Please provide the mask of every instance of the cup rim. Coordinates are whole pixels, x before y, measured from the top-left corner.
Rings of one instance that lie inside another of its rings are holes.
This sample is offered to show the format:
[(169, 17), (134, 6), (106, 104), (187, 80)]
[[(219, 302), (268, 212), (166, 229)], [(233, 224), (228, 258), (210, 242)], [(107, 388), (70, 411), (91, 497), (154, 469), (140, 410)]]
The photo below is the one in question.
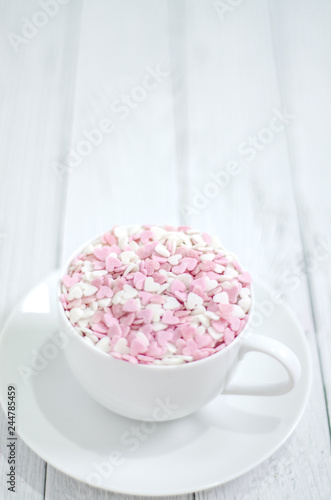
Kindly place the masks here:
[(91, 352), (95, 352), (97, 356), (103, 356), (111, 359), (111, 362), (116, 361), (121, 363), (125, 363), (140, 370), (165, 370), (186, 369), (190, 366), (195, 366), (205, 364), (211, 359), (209, 358), (215, 359), (216, 356), (220, 357), (230, 350), (242, 340), (247, 337), (253, 313), (255, 301), (253, 288), (250, 284), (251, 298), (251, 305), (249, 311), (249, 317), (247, 322), (242, 331), (235, 337), (233, 341), (220, 351), (212, 354), (204, 358), (197, 360), (183, 363), (179, 365), (166, 365), (156, 364), (149, 365), (141, 363), (130, 363), (127, 361), (113, 357), (112, 355), (101, 350), (84, 342), (83, 337), (78, 334), (74, 326), (70, 323), (69, 319), (66, 315), (62, 304), (60, 300), (60, 296), (62, 293), (62, 277), (67, 273), (70, 263), (90, 244), (101, 237), (100, 232), (98, 235), (90, 239), (73, 252), (60, 269), (60, 272), (57, 283), (57, 301), (60, 314), (69, 328), (74, 337), (78, 339), (82, 344), (91, 349)]

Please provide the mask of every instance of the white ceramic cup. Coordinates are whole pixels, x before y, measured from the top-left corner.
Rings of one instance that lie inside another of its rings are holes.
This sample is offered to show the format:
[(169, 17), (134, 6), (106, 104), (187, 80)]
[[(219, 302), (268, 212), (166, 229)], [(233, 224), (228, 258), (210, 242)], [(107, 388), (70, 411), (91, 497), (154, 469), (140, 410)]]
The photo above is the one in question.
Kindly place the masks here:
[[(291, 349), (278, 341), (252, 333), (249, 320), (242, 332), (224, 349), (203, 359), (180, 365), (155, 365), (133, 364), (116, 358), (86, 343), (70, 323), (61, 303), (58, 299), (60, 326), (70, 339), (65, 349), (65, 356), (74, 375), (91, 397), (110, 410), (129, 418), (148, 421), (157, 421), (172, 420), (189, 415), (208, 403), (220, 394), (226, 394), (264, 396), (278, 396), (291, 391), (300, 378), (301, 368), (298, 359)], [(266, 383), (260, 385), (232, 384), (231, 378), (240, 360), (250, 351), (263, 353), (277, 360), (287, 370), (288, 380), (284, 382)], [(61, 274), (58, 286), (58, 298), (61, 293), (61, 277), (66, 274), (71, 262), (94, 239), (86, 243), (71, 256)]]

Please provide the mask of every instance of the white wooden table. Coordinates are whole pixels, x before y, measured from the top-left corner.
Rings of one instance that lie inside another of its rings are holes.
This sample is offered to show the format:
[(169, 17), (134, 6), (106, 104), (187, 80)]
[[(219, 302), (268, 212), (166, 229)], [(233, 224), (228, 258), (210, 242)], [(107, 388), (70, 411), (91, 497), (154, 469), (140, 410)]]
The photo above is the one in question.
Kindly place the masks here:
[[(311, 350), (314, 378), (310, 402), (302, 420), (288, 442), (266, 462), (240, 478), (211, 491), (195, 494), (199, 500), (225, 499), (270, 500), (331, 498), (330, 436), (331, 364), (330, 334), (331, 264), (330, 128), (331, 104), (331, 2), (327, 0), (138, 0), (75, 0), (44, 3), (33, 0), (1, 0), (0, 5), (0, 103), (1, 218), (0, 225), (0, 310), (2, 323), (18, 299), (61, 263), (77, 245), (114, 224), (155, 223), (185, 223), (219, 235), (226, 246), (238, 253), (245, 266), (273, 288), (281, 290), (304, 328)], [(8, 494), (5, 476), (6, 454), (2, 441), (1, 450), (0, 499), (40, 500), (107, 499), (121, 496), (93, 489), (66, 476), (40, 460), (21, 440), (18, 444), (17, 494)], [(5, 437), (6, 419), (1, 411), (0, 434)]]

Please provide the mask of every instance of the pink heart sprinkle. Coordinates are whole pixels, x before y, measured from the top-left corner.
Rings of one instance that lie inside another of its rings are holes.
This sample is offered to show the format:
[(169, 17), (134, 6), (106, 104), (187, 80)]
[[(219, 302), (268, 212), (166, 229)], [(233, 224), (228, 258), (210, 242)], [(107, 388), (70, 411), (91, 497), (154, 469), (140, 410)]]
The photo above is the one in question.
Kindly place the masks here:
[(146, 276), (142, 273), (138, 271), (134, 274), (133, 282), (136, 289), (141, 290), (143, 289), (145, 280), (146, 280)]
[(220, 303), (218, 307), (220, 314), (221, 317), (225, 319), (226, 319), (230, 318), (233, 310), (233, 306), (230, 304), (224, 304)]
[(136, 338), (134, 339), (133, 339), (130, 345), (130, 351), (131, 355), (136, 356), (136, 355), (145, 353), (148, 351), (148, 347), (146, 343), (141, 340), (141, 339)]
[(110, 298), (113, 296), (113, 292), (110, 288), (106, 286), (102, 286), (99, 290), (96, 295), (98, 299), (106, 298)]
[(158, 344), (155, 340), (150, 343), (147, 353), (148, 355), (153, 357), (154, 358), (159, 358), (161, 357), (163, 353), (163, 350)]
[(214, 262), (208, 260), (203, 262), (200, 265), (200, 270), (203, 271), (212, 271), (214, 270), (216, 266)]
[(144, 323), (151, 323), (153, 317), (153, 313), (152, 309), (144, 309), (142, 310), (141, 310), (139, 314), (140, 314), (141, 318), (142, 318)]
[(238, 279), (241, 283), (246, 284), (250, 284), (252, 280), (252, 279), (249, 273), (245, 271), (243, 273), (238, 276)]
[(126, 314), (126, 315), (121, 317), (121, 321), (120, 319), (121, 324), (130, 325), (132, 324), (135, 318), (135, 314), (132, 312), (133, 313)]
[(234, 332), (228, 328), (225, 330), (224, 337), (224, 341), (225, 345), (227, 345), (233, 341), (235, 336)]
[(227, 323), (225, 320), (221, 319), (219, 320), (215, 320), (211, 321), (211, 324), (214, 329), (219, 333), (223, 333), (225, 329)]
[(67, 288), (70, 288), (76, 284), (80, 281), (80, 277), (78, 275), (74, 274), (72, 277), (68, 275), (65, 275), (62, 279), (62, 281)]
[(176, 291), (181, 292), (186, 292), (186, 287), (184, 283), (179, 280), (175, 279), (174, 279), (171, 284), (170, 289), (171, 293), (173, 293), (173, 295)]
[(107, 333), (108, 330), (106, 326), (102, 323), (94, 323), (92, 326), (92, 330), (99, 333)]
[(127, 337), (128, 333), (129, 335), (130, 330), (130, 326), (128, 325), (122, 324), (122, 323), (118, 326), (120, 326), (121, 332), (121, 336), (123, 337)]
[(103, 282), (103, 279), (99, 277), (97, 278), (95, 278), (91, 283), (94, 287), (95, 285), (98, 289), (102, 286)]
[(177, 299), (181, 302), (183, 302), (183, 303), (187, 301), (187, 297), (188, 297), (187, 293), (179, 292), (181, 291), (175, 291), (174, 294)]
[(103, 320), (105, 324), (109, 327), (113, 325), (114, 324), (118, 324), (118, 319), (116, 318), (111, 314), (107, 314), (109, 313), (105, 314), (104, 315)]
[(241, 287), (237, 285), (238, 286), (233, 286), (230, 288), (225, 288), (224, 290), (228, 295), (230, 304), (231, 303), (236, 303), (237, 301), (239, 292)]
[(237, 317), (232, 317), (229, 322), (230, 327), (233, 332), (237, 332), (239, 330), (241, 323), (239, 318)]
[(193, 339), (189, 339), (186, 344), (186, 348), (185, 346), (182, 351), (184, 355), (193, 355), (194, 353), (198, 348), (197, 344), (196, 343)]
[(143, 291), (141, 293), (140, 291), (138, 295), (143, 305), (147, 305), (149, 303), (152, 296), (152, 293)]
[(108, 257), (106, 260), (106, 270), (109, 272), (113, 272), (115, 268), (121, 267), (122, 266), (122, 262), (118, 259), (114, 257)]
[(187, 340), (192, 339), (194, 334), (195, 334), (195, 328), (190, 325), (184, 325), (180, 327), (181, 334), (184, 339)]
[(156, 333), (156, 338), (159, 345), (160, 346), (162, 347), (167, 345), (167, 343), (172, 341), (173, 336), (173, 332), (165, 330), (163, 330)]
[(184, 273), (186, 270), (187, 266), (186, 264), (181, 262), (179, 265), (175, 266), (172, 267), (172, 272), (178, 275)]
[(127, 301), (123, 306), (123, 311), (130, 312), (135, 312), (139, 310), (139, 304), (137, 300), (132, 298), (128, 300)]
[(206, 282), (205, 278), (201, 278), (197, 279), (194, 279), (191, 284), (191, 286), (198, 286), (203, 290), (201, 291), (206, 291)]
[(187, 257), (185, 257), (181, 259), (180, 264), (185, 264), (187, 269), (187, 270), (192, 271), (197, 266), (198, 262), (195, 258)]
[(212, 343), (212, 340), (209, 335), (201, 334), (196, 334), (195, 339), (195, 341), (197, 345), (199, 348), (210, 347)]
[(104, 246), (100, 248), (96, 248), (94, 251), (94, 255), (97, 256), (95, 257), (101, 261), (104, 261), (107, 257), (111, 251), (109, 246)]
[(162, 322), (166, 324), (177, 324), (179, 323), (179, 319), (175, 316), (174, 315), (171, 310), (166, 310), (163, 314), (162, 318)]
[(122, 332), (119, 324), (113, 323), (113, 324), (109, 326), (109, 328), (107, 332), (108, 336), (112, 338), (112, 337), (116, 335), (117, 336), (121, 336), (121, 334)]
[(154, 250), (158, 243), (159, 242), (155, 241), (150, 243), (149, 243), (139, 248), (136, 252), (136, 253), (141, 260), (145, 259), (151, 256)]

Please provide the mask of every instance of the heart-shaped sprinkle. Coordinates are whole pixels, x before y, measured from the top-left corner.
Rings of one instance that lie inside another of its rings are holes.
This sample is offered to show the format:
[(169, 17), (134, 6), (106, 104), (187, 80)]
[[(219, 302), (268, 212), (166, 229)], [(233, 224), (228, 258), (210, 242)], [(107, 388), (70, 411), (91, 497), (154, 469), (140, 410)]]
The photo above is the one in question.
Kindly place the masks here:
[(88, 297), (97, 293), (98, 292), (98, 288), (90, 284), (86, 284), (84, 288), (83, 295), (87, 297)]
[(174, 316), (173, 312), (169, 310), (168, 310), (164, 312), (162, 318), (162, 322), (169, 325), (174, 325), (179, 323), (179, 321), (178, 317)]
[(70, 288), (77, 284), (80, 280), (79, 276), (75, 274), (72, 277), (68, 275), (65, 275), (62, 279), (62, 281), (67, 288)]
[(98, 299), (109, 298), (110, 298), (113, 296), (113, 292), (112, 289), (107, 286), (101, 286), (96, 295)]
[(79, 299), (82, 297), (83, 293), (81, 287), (77, 286), (73, 286), (70, 290), (67, 297), (68, 300), (71, 301), (75, 299)]
[(158, 283), (154, 282), (153, 278), (151, 277), (147, 277), (144, 283), (144, 290), (148, 292), (156, 292), (159, 290), (160, 286)]

